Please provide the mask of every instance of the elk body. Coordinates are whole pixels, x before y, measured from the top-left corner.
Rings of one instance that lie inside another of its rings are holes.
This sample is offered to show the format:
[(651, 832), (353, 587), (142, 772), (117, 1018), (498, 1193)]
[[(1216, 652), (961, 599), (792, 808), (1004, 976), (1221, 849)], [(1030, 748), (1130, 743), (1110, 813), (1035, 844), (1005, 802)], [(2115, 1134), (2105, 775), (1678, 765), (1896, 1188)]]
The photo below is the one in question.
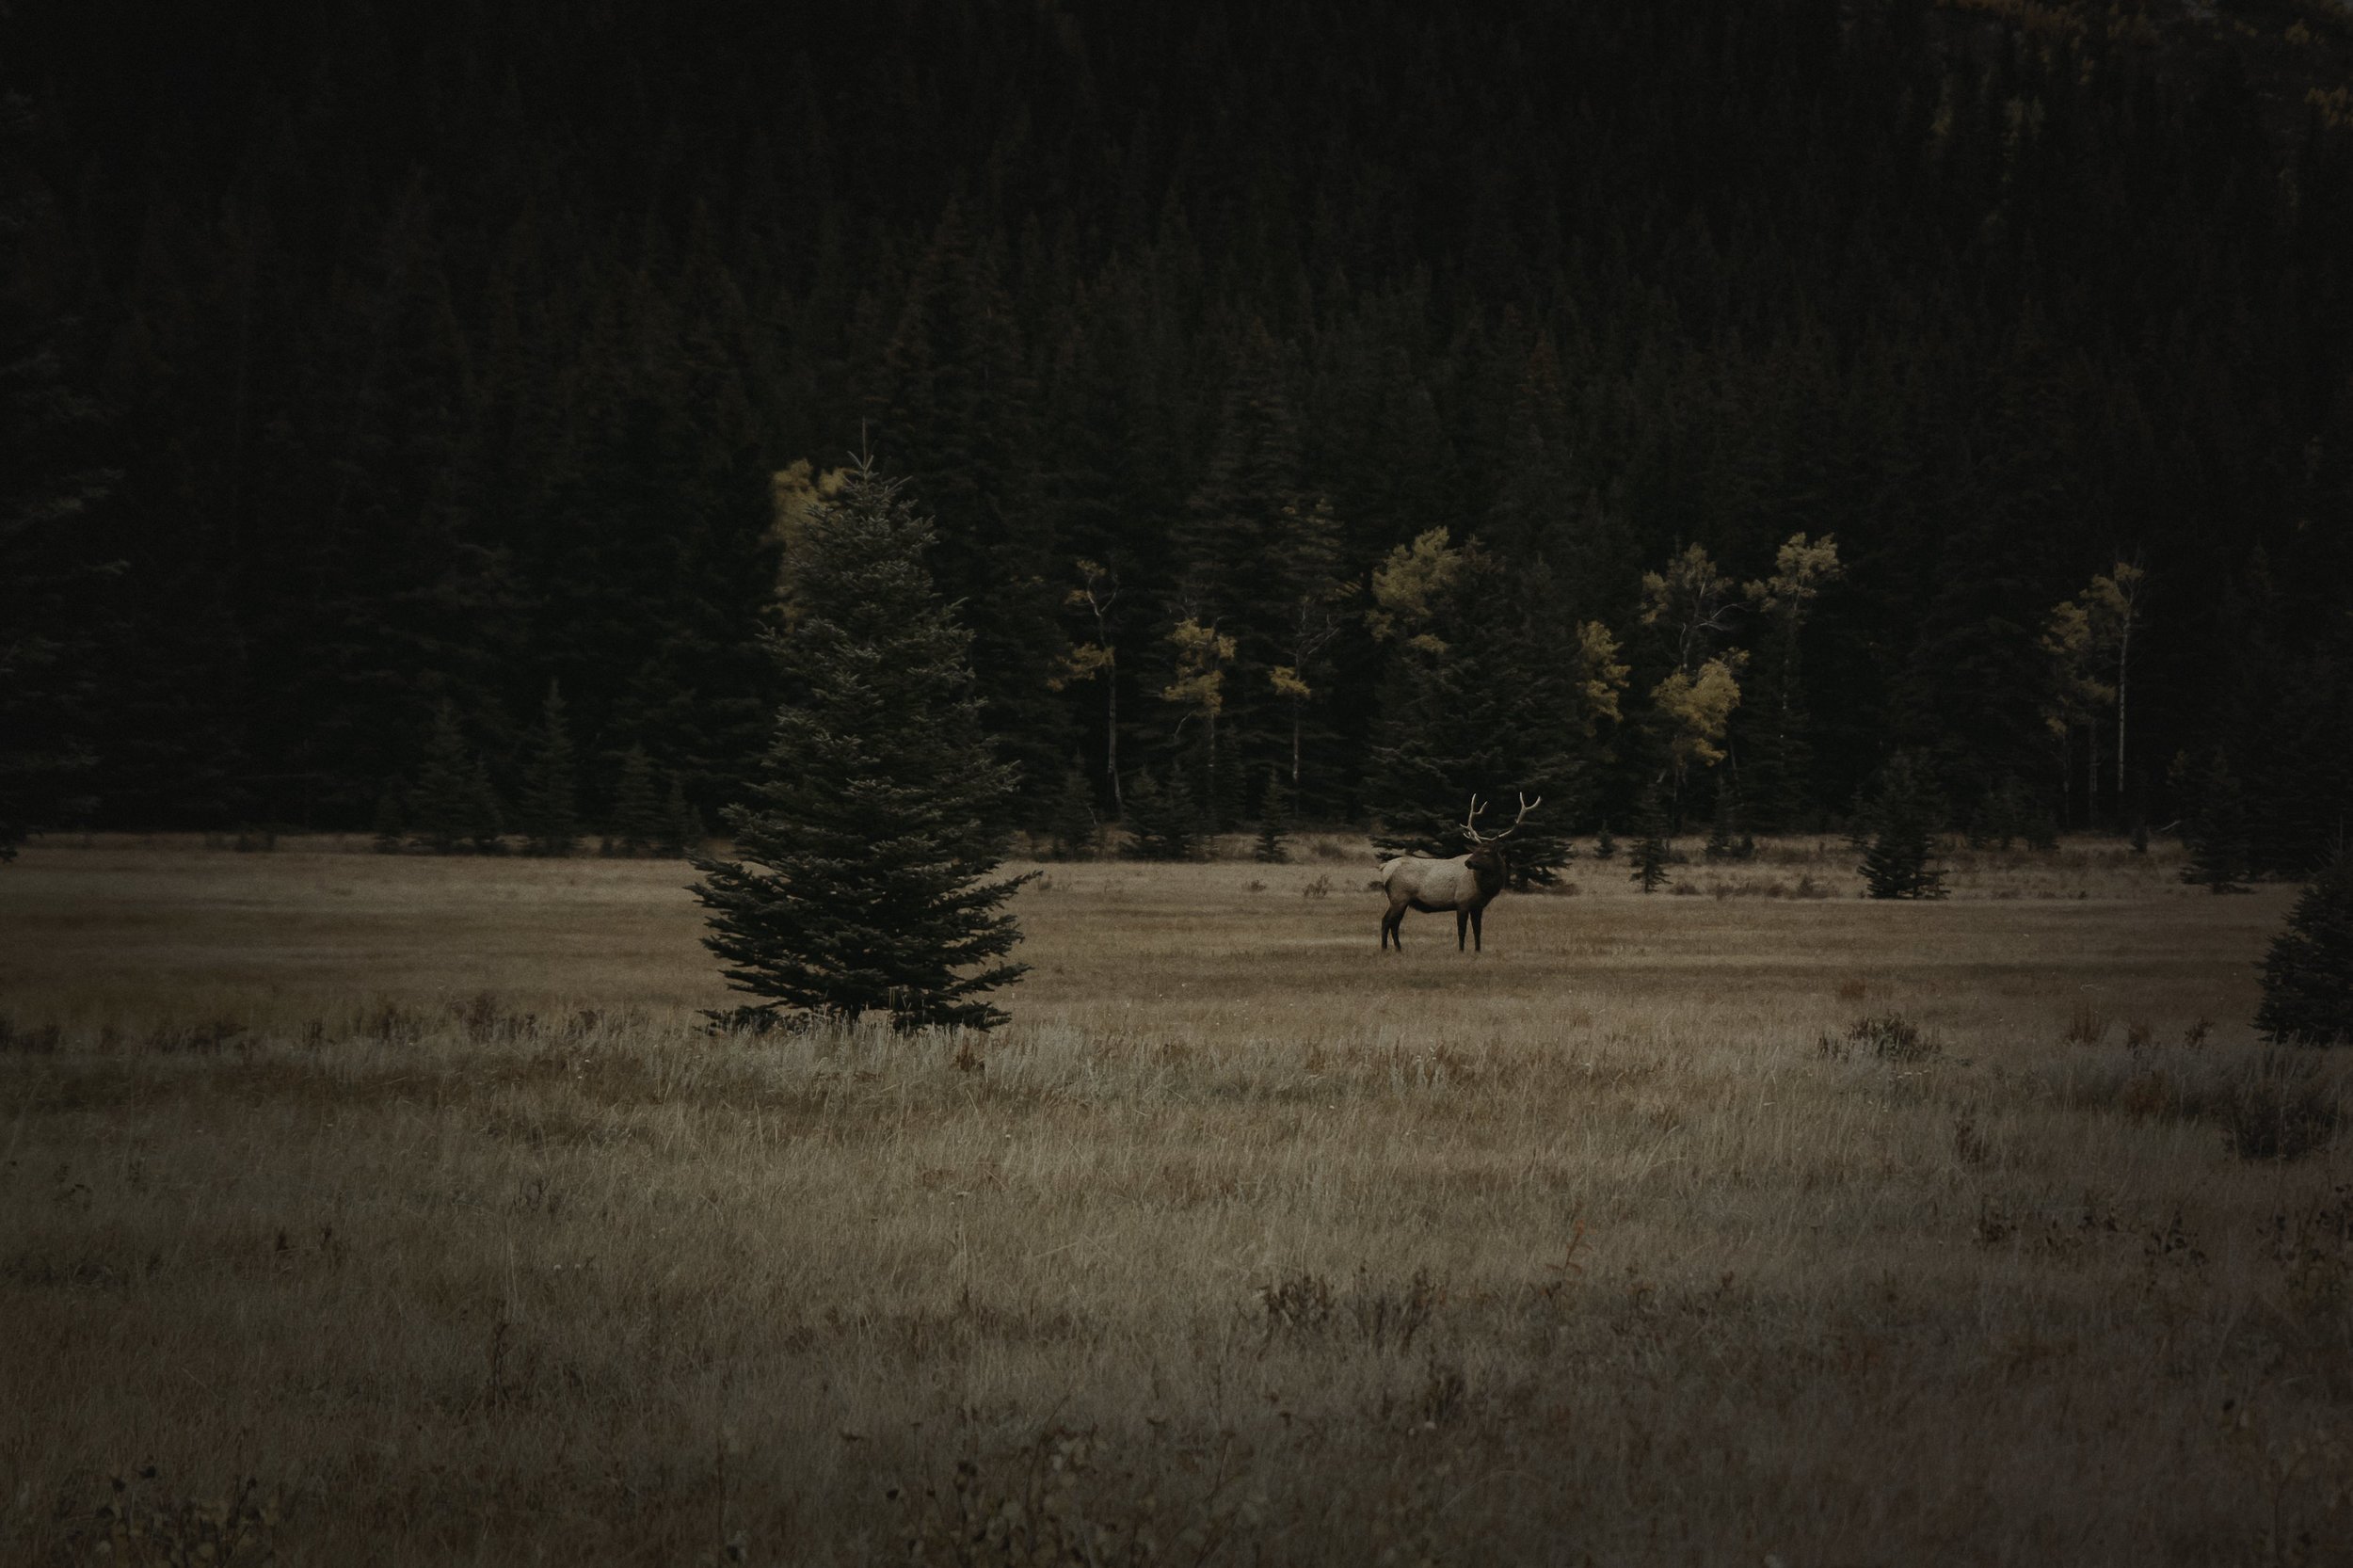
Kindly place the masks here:
[(1481, 929), (1483, 909), (1503, 888), (1510, 873), (1499, 845), (1541, 801), (1530, 802), (1522, 794), (1518, 814), (1512, 826), (1493, 835), (1481, 835), (1474, 824), (1483, 807), (1474, 794), (1463, 829), (1474, 847), (1466, 855), (1447, 858), (1409, 856), (1394, 858), (1382, 865), (1380, 881), (1390, 902), (1381, 923), (1383, 952), (1394, 943), (1401, 952), (1401, 923), (1406, 911), (1456, 913), (1459, 952), (1464, 949), (1466, 932), (1473, 951), (1483, 951)]

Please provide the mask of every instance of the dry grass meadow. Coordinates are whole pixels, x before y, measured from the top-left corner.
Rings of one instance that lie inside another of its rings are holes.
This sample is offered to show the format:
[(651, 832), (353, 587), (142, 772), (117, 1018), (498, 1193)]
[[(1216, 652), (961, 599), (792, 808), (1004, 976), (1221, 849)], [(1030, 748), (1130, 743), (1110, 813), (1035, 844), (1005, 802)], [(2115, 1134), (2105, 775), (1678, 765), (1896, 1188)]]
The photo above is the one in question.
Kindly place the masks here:
[(2353, 1557), (2353, 1121), (2338, 1060), (2266, 1057), (2250, 1033), (2257, 962), (2291, 891), (2222, 899), (2178, 886), (2167, 859), (2081, 842), (2048, 856), (1961, 856), (1948, 903), (1893, 906), (1858, 900), (1841, 846), (1791, 842), (1741, 868), (1683, 868), (1700, 896), (1638, 896), (1620, 866), (1577, 862), (1576, 896), (1509, 896), (1491, 910), (1484, 955), (1457, 955), (1449, 919), (1409, 916), (1404, 954), (1383, 956), (1363, 847), (1332, 840), (1290, 865), (1058, 865), (1020, 897), (1030, 963), (1013, 1027), (977, 1042), (852, 1032), (763, 1040), (704, 1035), (693, 1010), (721, 1000), (678, 863), (386, 858), (328, 840), (236, 855), (186, 840), (34, 844), (0, 887), (0, 1560), (366, 1561), (2013, 1563), (2323, 1562)]

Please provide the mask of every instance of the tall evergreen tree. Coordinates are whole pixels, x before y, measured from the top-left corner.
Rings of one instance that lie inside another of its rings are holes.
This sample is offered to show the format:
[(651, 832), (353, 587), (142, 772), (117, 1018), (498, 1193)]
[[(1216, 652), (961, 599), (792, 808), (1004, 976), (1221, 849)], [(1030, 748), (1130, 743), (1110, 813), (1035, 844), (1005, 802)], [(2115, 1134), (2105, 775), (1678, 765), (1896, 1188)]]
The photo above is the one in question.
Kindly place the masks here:
[(624, 754), (614, 792), (607, 830), (609, 843), (622, 855), (632, 856), (648, 852), (664, 841), (666, 828), (652, 760), (642, 745), (633, 745)]
[(1640, 800), (1634, 824), (1635, 840), (1629, 855), (1630, 877), (1647, 895), (1670, 880), (1668, 869), (1672, 856), (1666, 811), (1657, 784), (1647, 787)]
[(761, 1000), (710, 1016), (728, 1026), (764, 1028), (792, 1017), (847, 1017), (885, 1009), (900, 1030), (936, 1024), (989, 1029), (1007, 1017), (984, 995), (1018, 979), (1024, 967), (1004, 959), (1020, 936), (1005, 903), (1026, 877), (995, 878), (1015, 775), (990, 753), (969, 664), (971, 640), (936, 593), (924, 559), (933, 533), (894, 486), (863, 468), (831, 503), (817, 510), (790, 567), (804, 615), (774, 640), (788, 695), (748, 801), (725, 812), (738, 859), (696, 858), (695, 894), (709, 913), (705, 945), (722, 960), (728, 984)]
[(1401, 547), (1375, 579), (1375, 629), (1394, 643), (1366, 790), (1377, 822), (1374, 844), (1389, 854), (1451, 855), (1460, 840), (1463, 813), (1472, 793), (1507, 802), (1520, 795), (1546, 803), (1513, 836), (1510, 859), (1515, 880), (1549, 883), (1574, 853), (1570, 837), (1590, 795), (1598, 726), (1614, 718), (1626, 670), (1615, 661), (1615, 645), (1598, 626), (1570, 627), (1555, 620), (1548, 583), (1541, 572), (1513, 573), (1471, 549), (1450, 566), (1438, 554)]
[(2247, 800), (2223, 751), (2217, 746), (2201, 760), (2179, 755), (2169, 776), (2181, 809), (2181, 831), (2188, 860), (2180, 874), (2183, 880), (2218, 894), (2246, 891), (2239, 881), (2249, 870)]
[(562, 857), (573, 853), (580, 831), (574, 754), (559, 687), (551, 682), (537, 724), (528, 738), (529, 751), (524, 762), (522, 785), (518, 803), (518, 825), (526, 838), (526, 854)]
[(1126, 852), (1132, 857), (1152, 860), (1190, 860), (1199, 856), (1202, 847), (1202, 826), (1197, 807), (1181, 770), (1172, 770), (1164, 785), (1148, 769), (1139, 773), (1128, 789), (1128, 809), (1124, 823), (1130, 832)]
[(436, 709), (414, 788), (408, 792), (408, 833), (436, 854), (453, 854), (469, 847), (481, 851), (495, 851), (504, 824), (500, 804), (479, 755), (468, 744), (453, 704), (445, 701)]
[(2338, 855), (2300, 894), (2281, 934), (2272, 941), (2264, 965), (2262, 1000), (2254, 1022), (2269, 1040), (2313, 1045), (2353, 1044), (2353, 862), (2340, 849)]
[(1864, 856), (1860, 868), (1868, 896), (1875, 899), (1937, 899), (1945, 896), (1944, 871), (1930, 864), (1936, 853), (1936, 837), (1948, 815), (1944, 798), (1924, 758), (1899, 751), (1882, 767), (1874, 791), (1858, 818), (1854, 840)]

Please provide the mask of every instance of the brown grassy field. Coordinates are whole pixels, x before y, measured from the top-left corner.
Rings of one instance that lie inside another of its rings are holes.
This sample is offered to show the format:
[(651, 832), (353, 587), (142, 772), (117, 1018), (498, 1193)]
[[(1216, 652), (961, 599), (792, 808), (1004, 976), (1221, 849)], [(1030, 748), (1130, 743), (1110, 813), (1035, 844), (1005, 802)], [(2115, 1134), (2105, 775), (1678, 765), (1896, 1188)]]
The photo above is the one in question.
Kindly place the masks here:
[(1016, 1024), (983, 1041), (844, 1032), (761, 1041), (702, 1034), (693, 1010), (722, 1001), (678, 863), (385, 858), (328, 840), (240, 856), (181, 840), (34, 844), (0, 885), (0, 1559), (150, 1561), (211, 1544), (214, 1561), (694, 1560), (1129, 1563), (2346, 1561), (2353, 1553), (2353, 1134), (2327, 1130), (2348, 1088), (2333, 1059), (2265, 1056), (2250, 1032), (2258, 961), (2290, 891), (2221, 899), (2180, 887), (2168, 861), (2103, 843), (1958, 860), (1951, 901), (1900, 907), (1860, 901), (1839, 845), (1776, 844), (1754, 865), (1680, 870), (1698, 896), (1638, 896), (1620, 867), (1575, 864), (1576, 895), (1510, 896), (1489, 912), (1486, 953), (1457, 955), (1444, 917), (1408, 917), (1404, 954), (1381, 954), (1362, 845), (1324, 840), (1289, 865), (1057, 865), (1019, 898), (1032, 975), (1009, 998)]

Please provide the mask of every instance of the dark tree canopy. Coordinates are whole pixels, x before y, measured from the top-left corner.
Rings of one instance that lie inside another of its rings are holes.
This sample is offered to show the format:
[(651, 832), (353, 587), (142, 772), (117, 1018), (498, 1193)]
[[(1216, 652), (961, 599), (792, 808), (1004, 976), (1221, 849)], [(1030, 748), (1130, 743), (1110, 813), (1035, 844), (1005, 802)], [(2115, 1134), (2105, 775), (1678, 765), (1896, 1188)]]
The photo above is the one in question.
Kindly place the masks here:
[[(1901, 0), (1669, 0), (1636, 6), (950, 1), (939, 7), (807, 8), (261, 0), (232, 11), (87, 0), (14, 8), (0, 37), (0, 512), (13, 686), (0, 692), (0, 813), (15, 825), (366, 827), (396, 780), (418, 786), (445, 705), (498, 796), (524, 800), (543, 696), (561, 685), (584, 820), (639, 815), (631, 750), (706, 820), (745, 799), (781, 690), (760, 646), (791, 524), (775, 474), (870, 451), (936, 526), (932, 570), (968, 630), (980, 724), (1023, 778), (1017, 825), (1048, 828), (1073, 751), (1105, 811), (1114, 777), (1184, 778), (1214, 825), (1255, 821), (1275, 768), (1302, 820), (1405, 820), (1424, 805), (1546, 775), (1546, 831), (1628, 824), (1660, 765), (1640, 576), (1696, 546), (1743, 584), (1794, 535), (1836, 536), (1845, 574), (1797, 627), (1741, 610), (1718, 640), (1745, 662), (1720, 760), (1676, 769), (1671, 812), (1704, 810), (1722, 767), (1757, 829), (1837, 819), (1896, 748), (1915, 751), (1958, 807), (2079, 829), (2175, 820), (2164, 760), (2221, 750), (2246, 795), (2249, 872), (2308, 873), (2353, 769), (2353, 136), (2339, 109), (2353, 24), (2307, 6), (2308, 49), (2205, 8), (1992, 7)], [(1365, 622), (1371, 573), (1433, 528), (1477, 544), (1511, 584), (1478, 669), (1424, 670)], [(2052, 610), (2119, 561), (2146, 564), (2125, 712), (2113, 668), (2059, 693), (2044, 634)], [(1588, 623), (1630, 650), (1625, 727), (1545, 738), (1562, 660)], [(1440, 701), (1517, 727), (1526, 756), (1405, 755), (1399, 707)], [(1187, 620), (1234, 639), (1213, 723), (1178, 700)], [(1109, 616), (1068, 605), (1084, 560), (1122, 588)], [(1117, 648), (1075, 679), (1074, 643)]]

